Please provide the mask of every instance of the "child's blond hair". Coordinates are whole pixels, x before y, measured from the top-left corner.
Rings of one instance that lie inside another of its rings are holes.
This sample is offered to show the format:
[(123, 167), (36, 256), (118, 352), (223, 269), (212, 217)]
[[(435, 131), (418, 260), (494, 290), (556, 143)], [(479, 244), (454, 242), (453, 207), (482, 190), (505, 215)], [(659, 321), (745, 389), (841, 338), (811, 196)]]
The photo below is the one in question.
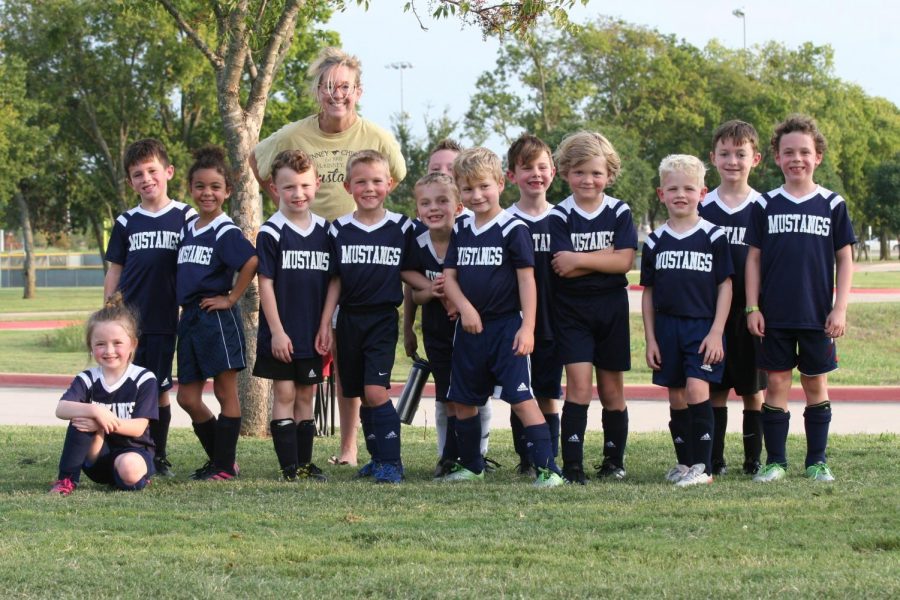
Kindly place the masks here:
[(459, 196), (458, 189), (454, 183), (454, 180), (447, 174), (439, 172), (434, 172), (426, 174), (415, 183), (414, 188), (415, 189), (433, 184), (446, 186), (450, 191), (455, 200), (459, 201)]
[(604, 157), (607, 166), (608, 184), (613, 184), (619, 175), (621, 168), (621, 160), (618, 154), (608, 139), (598, 132), (581, 131), (568, 135), (560, 144), (554, 156), (558, 171), (562, 176), (566, 176), (570, 169), (596, 157)]
[(689, 176), (694, 177), (699, 186), (703, 187), (705, 179), (706, 168), (703, 162), (698, 158), (692, 155), (680, 154), (675, 154), (664, 157), (659, 166), (660, 187), (664, 185), (665, 176), (675, 173), (681, 173)]
[(353, 153), (348, 160), (346, 167), (346, 179), (348, 182), (351, 178), (352, 169), (358, 164), (376, 165), (379, 164), (383, 166), (386, 174), (390, 177), (390, 166), (386, 157), (378, 151), (369, 149), (370, 150), (363, 150)]
[(503, 171), (500, 157), (485, 147), (475, 147), (463, 151), (457, 156), (453, 164), (454, 178), (458, 185), (484, 178), (491, 178), (499, 184), (503, 182)]

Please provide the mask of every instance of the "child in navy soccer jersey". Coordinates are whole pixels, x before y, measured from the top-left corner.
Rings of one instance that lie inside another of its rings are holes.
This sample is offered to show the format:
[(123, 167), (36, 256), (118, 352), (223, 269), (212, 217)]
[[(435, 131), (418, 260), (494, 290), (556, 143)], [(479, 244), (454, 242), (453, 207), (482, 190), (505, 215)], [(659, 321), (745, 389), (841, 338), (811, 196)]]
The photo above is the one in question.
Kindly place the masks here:
[(403, 300), (402, 280), (419, 290), (430, 284), (424, 276), (412, 270), (409, 256), (414, 234), (412, 221), (405, 216), (387, 211), (383, 203), (393, 184), (386, 158), (375, 150), (366, 150), (353, 154), (348, 161), (345, 187), (353, 197), (358, 209), (332, 223), (329, 232), (335, 258), (334, 276), (329, 287), (316, 341), (317, 348), (322, 355), (331, 350), (331, 323), (335, 308), (339, 304), (336, 328), (338, 373), (346, 397), (361, 396), (360, 419), (371, 460), (358, 471), (360, 477), (372, 477), (377, 483), (400, 483), (403, 476), (400, 447), (400, 419), (388, 395), (398, 335), (399, 318), (397, 308)]
[[(843, 197), (814, 183), (814, 173), (826, 150), (826, 141), (811, 118), (795, 114), (777, 126), (771, 142), (776, 164), (782, 169), (785, 182), (782, 187), (762, 195), (755, 204), (746, 239), (749, 249), (746, 266), (747, 321), (750, 332), (761, 339), (757, 365), (768, 372), (768, 391), (763, 409), (763, 428), (768, 462), (753, 480), (761, 482), (777, 481), (786, 475), (786, 443), (789, 427), (788, 397), (792, 381), (792, 370), (797, 366), (806, 399), (804, 418), (807, 439), (806, 476), (815, 481), (833, 481), (834, 477), (825, 459), (831, 411), (827, 388), (827, 374), (838, 367), (834, 339), (845, 334), (848, 297), (852, 281), (852, 245), (857, 242)], [(838, 287), (835, 293), (835, 266)]]
[[(545, 197), (556, 173), (549, 146), (538, 137), (525, 133), (512, 144), (507, 154), (507, 178), (519, 189), (519, 200), (507, 210), (526, 224), (532, 236), (535, 261), (534, 270), (537, 298), (534, 350), (530, 356), (532, 385), (538, 404), (550, 431), (553, 457), (558, 455), (560, 421), (556, 401), (561, 395), (562, 364), (558, 359), (552, 324), (550, 231), (550, 215), (553, 207)], [(510, 412), (510, 421), (515, 451), (519, 456), (518, 473), (527, 475), (533, 471), (521, 421), (515, 412)]]
[(456, 310), (446, 298), (444, 287), (443, 265), (455, 220), (461, 209), (457, 189), (451, 177), (439, 172), (432, 172), (416, 182), (414, 189), (418, 218), (427, 229), (416, 236), (412, 257), (418, 271), (427, 277), (432, 284), (426, 288), (413, 291), (412, 298), (415, 303), (423, 305), (422, 314), (422, 330), (425, 349), (435, 384), (435, 399), (446, 419), (445, 441), (441, 446), (441, 457), (434, 475), (439, 479), (450, 473), (459, 456), (456, 440), (456, 406), (446, 398), (450, 382), (451, 361)]
[(56, 417), (69, 421), (59, 467), (58, 478), (50, 490), (51, 494), (69, 495), (77, 488), (82, 470), (92, 481), (112, 485), (121, 490), (137, 491), (144, 488), (153, 474), (154, 445), (147, 428), (158, 416), (158, 388), (155, 376), (151, 371), (133, 364), (138, 338), (137, 320), (131, 309), (125, 306), (121, 294), (115, 293), (104, 308), (91, 315), (86, 325), (86, 345), (98, 366), (79, 373), (61, 398), (56, 410)]
[(323, 359), (314, 346), (333, 264), (326, 220), (309, 212), (320, 184), (314, 164), (301, 150), (286, 150), (276, 156), (272, 166), (271, 188), (278, 198), (279, 211), (260, 227), (257, 243), (259, 289), (261, 309), (254, 376), (274, 380), (271, 433), (283, 478), (291, 482), (300, 479), (326, 480), (324, 474), (312, 461), (313, 441), (317, 430), (313, 421), (315, 386), (323, 380)]
[(629, 206), (605, 193), (605, 188), (616, 180), (621, 166), (620, 158), (608, 140), (599, 133), (582, 131), (566, 137), (556, 151), (561, 176), (569, 183), (572, 195), (554, 208), (550, 218), (552, 265), (555, 275), (554, 312), (556, 335), (560, 358), (566, 369), (567, 389), (561, 424), (563, 475), (568, 481), (584, 485), (587, 479), (583, 467), (583, 448), (592, 389), (593, 373), (596, 369), (598, 395), (601, 403), (604, 438), (603, 460), (597, 467), (597, 477), (618, 480), (625, 478), (624, 459), (628, 430), (628, 415), (624, 392), (624, 372), (631, 368), (629, 318), (626, 273), (633, 267), (637, 238)]
[[(196, 471), (190, 478), (204, 480), (227, 480), (237, 476), (236, 447), (242, 421), (237, 389), (237, 372), (246, 366), (242, 320), (236, 304), (255, 275), (257, 262), (254, 248), (222, 208), (232, 189), (223, 149), (206, 146), (195, 153), (195, 161), (188, 174), (191, 193), (200, 217), (186, 226), (178, 250), (177, 295), (182, 312), (178, 327), (178, 403), (191, 417), (193, 428), (209, 458), (208, 463)], [(202, 401), (203, 386), (209, 377), (214, 377), (214, 393), (221, 407), (218, 420)], [(233, 276), (239, 271), (236, 282)]]
[(178, 307), (175, 288), (177, 247), (184, 225), (197, 217), (194, 209), (183, 203), (171, 200), (167, 194), (167, 185), (174, 173), (164, 146), (156, 139), (144, 139), (133, 143), (125, 150), (124, 165), (128, 184), (140, 197), (140, 204), (117, 217), (109, 241), (105, 257), (109, 264), (104, 283), (104, 297), (108, 299), (116, 291), (121, 291), (126, 303), (136, 308), (140, 323), (140, 337), (135, 360), (155, 373), (159, 391), (159, 419), (152, 421), (150, 434), (156, 446), (155, 466), (157, 473), (164, 476), (174, 475), (167, 457), (167, 440), (172, 409), (168, 392), (172, 386), (172, 365), (174, 356)]
[(452, 356), (451, 382), (447, 398), (456, 405), (456, 432), (459, 461), (454, 471), (444, 477), (443, 481), (483, 481), (484, 461), (479, 451), (481, 423), (476, 410), (492, 395), (508, 402), (523, 424), (525, 436), (537, 474), (535, 485), (545, 487), (560, 485), (563, 481), (553, 457), (549, 429), (531, 390), (528, 357), (534, 347), (534, 333), (537, 298), (534, 276), (534, 254), (527, 226), (500, 207), (499, 198), (504, 186), (500, 158), (485, 148), (473, 148), (460, 154), (454, 163), (455, 180), (464, 203), (474, 214), (455, 225), (444, 265), (445, 295), (459, 311)]
[(644, 287), (642, 309), (645, 331), (647, 364), (653, 371), (653, 383), (668, 388), (671, 414), (670, 426), (678, 463), (665, 477), (679, 487), (711, 483), (711, 450), (713, 434), (713, 413), (709, 397), (709, 382), (718, 382), (722, 378), (724, 351), (723, 333), (731, 302), (731, 276), (733, 272), (725, 231), (700, 217), (697, 208), (707, 191), (704, 185), (705, 166), (696, 156), (672, 155), (664, 158), (659, 167), (660, 186), (656, 192), (669, 213), (668, 221), (648, 236), (642, 252), (641, 283)]
[(744, 406), (743, 417), (744, 473), (754, 475), (759, 471), (762, 442), (762, 391), (766, 386), (765, 373), (756, 367), (756, 342), (748, 330), (745, 309), (744, 271), (748, 247), (745, 242), (745, 234), (749, 224), (753, 204), (760, 194), (749, 186), (748, 179), (751, 169), (759, 163), (761, 156), (758, 150), (758, 134), (751, 124), (733, 119), (721, 125), (713, 134), (713, 149), (710, 153), (710, 160), (717, 170), (721, 181), (719, 187), (708, 193), (700, 206), (700, 216), (725, 230), (735, 271), (732, 281), (732, 302), (725, 331), (726, 355), (722, 382), (710, 384), (715, 427), (712, 451), (712, 475), (724, 475), (727, 470), (724, 454), (724, 444), (727, 425), (727, 398), (731, 388), (743, 399)]

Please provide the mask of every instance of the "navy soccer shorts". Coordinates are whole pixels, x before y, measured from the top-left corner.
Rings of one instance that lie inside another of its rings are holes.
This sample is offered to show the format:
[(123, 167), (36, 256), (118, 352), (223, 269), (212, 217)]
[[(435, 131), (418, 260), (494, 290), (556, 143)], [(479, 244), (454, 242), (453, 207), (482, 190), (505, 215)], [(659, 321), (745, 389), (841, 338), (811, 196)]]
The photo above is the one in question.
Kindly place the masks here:
[(288, 363), (283, 362), (270, 355), (258, 353), (252, 374), (256, 377), (278, 381), (291, 381), (298, 385), (314, 385), (323, 382), (323, 360), (321, 356), (310, 358), (297, 358)]
[(613, 371), (628, 371), (631, 367), (630, 333), (628, 296), (625, 288), (616, 288), (604, 294), (584, 297), (557, 295), (554, 300), (554, 334), (561, 364), (568, 364), (589, 362), (599, 369)]
[(724, 362), (712, 365), (703, 363), (703, 355), (698, 351), (703, 340), (709, 333), (713, 320), (672, 316), (656, 312), (655, 319), (655, 334), (661, 357), (661, 370), (653, 371), (652, 380), (654, 384), (670, 388), (681, 388), (686, 386), (686, 379), (690, 377), (710, 382), (720, 382), (724, 368)]
[(727, 350), (722, 381), (718, 383), (711, 383), (710, 391), (727, 391), (734, 388), (735, 393), (740, 396), (751, 395), (767, 388), (767, 377), (766, 372), (757, 368), (757, 356), (759, 341), (748, 331), (746, 316), (742, 306), (733, 310), (727, 321), (725, 329), (725, 345)]
[(384, 308), (366, 307), (359, 309), (349, 309), (342, 306), (338, 314), (336, 330), (338, 375), (341, 381), (344, 396), (349, 397), (364, 396), (364, 386), (377, 386), (389, 389), (391, 376), (399, 334), (397, 309), (393, 307)]
[[(82, 471), (93, 481), (100, 484), (112, 485), (123, 491), (140, 491), (148, 484), (150, 479), (155, 472), (153, 460), (154, 456), (153, 451), (147, 448), (137, 448), (131, 447), (110, 449), (109, 444), (104, 444), (99, 455), (92, 465), (85, 464)], [(133, 485), (124, 484), (114, 466), (116, 458), (124, 453), (134, 453), (139, 455), (147, 465), (147, 474)]]
[(768, 371), (786, 371), (797, 367), (801, 374), (812, 377), (828, 373), (837, 369), (838, 365), (835, 340), (827, 336), (823, 330), (789, 329), (767, 328), (761, 342), (757, 363), (760, 369)]
[(447, 395), (450, 401), (466, 405), (483, 406), (491, 396), (502, 399), (511, 404), (515, 404), (534, 398), (530, 380), (530, 362), (528, 356), (516, 356), (512, 348), (515, 336), (522, 323), (521, 315), (516, 314), (483, 322), (483, 331), (479, 334), (471, 334), (464, 331), (461, 321), (457, 323), (453, 349), (450, 388)]
[(176, 338), (175, 334), (142, 334), (139, 339), (138, 346), (135, 353), (134, 364), (147, 368), (156, 376), (160, 393), (173, 388), (172, 369), (173, 361), (175, 354)]
[(246, 367), (245, 346), (242, 322), (239, 309), (235, 304), (231, 309), (208, 312), (195, 305), (184, 306), (178, 326), (177, 360), (179, 383), (184, 384), (203, 381), (227, 370), (241, 370)]

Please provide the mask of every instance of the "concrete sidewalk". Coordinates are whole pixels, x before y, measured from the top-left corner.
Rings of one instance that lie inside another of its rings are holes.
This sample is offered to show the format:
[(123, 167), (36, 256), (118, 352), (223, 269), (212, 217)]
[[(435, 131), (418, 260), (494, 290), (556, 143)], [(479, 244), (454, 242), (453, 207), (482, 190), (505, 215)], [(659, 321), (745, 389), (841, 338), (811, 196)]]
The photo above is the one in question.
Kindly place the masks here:
[[(63, 389), (24, 387), (0, 387), (0, 425), (62, 426), (63, 422), (55, 418), (54, 411)], [(833, 405), (834, 418), (831, 427), (831, 432), (837, 434), (862, 433), (900, 433), (900, 397), (894, 401), (835, 401)], [(630, 430), (634, 432), (667, 431), (669, 417), (668, 402), (658, 399), (642, 400), (630, 399), (629, 404)], [(432, 398), (423, 398), (413, 424), (432, 428), (434, 424), (434, 402)], [(499, 429), (509, 429), (509, 406), (505, 402), (494, 400), (492, 404), (493, 410), (493, 427)], [(790, 409), (793, 415), (791, 426), (791, 433), (803, 433), (803, 402), (791, 402)], [(729, 432), (741, 432), (741, 401), (732, 401), (730, 407)], [(589, 412), (588, 429), (601, 430), (601, 407), (595, 400)], [(173, 406), (172, 427), (187, 427), (191, 424), (188, 416), (180, 407)], [(203, 399), (214, 413), (218, 412), (217, 402), (211, 393), (205, 393)], [(392, 391), (395, 402), (402, 386), (395, 386)]]

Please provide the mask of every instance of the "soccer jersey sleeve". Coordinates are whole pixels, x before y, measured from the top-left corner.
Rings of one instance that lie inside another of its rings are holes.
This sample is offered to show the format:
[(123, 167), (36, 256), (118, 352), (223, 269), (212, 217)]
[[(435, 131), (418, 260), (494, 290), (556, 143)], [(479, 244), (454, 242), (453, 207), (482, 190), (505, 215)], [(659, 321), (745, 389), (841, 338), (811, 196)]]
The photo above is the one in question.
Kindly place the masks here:
[(718, 230), (722, 232), (712, 243), (714, 267), (715, 275), (717, 284), (721, 284), (726, 279), (734, 275), (734, 267), (732, 262), (730, 250), (726, 236), (723, 230)]
[(240, 270), (249, 259), (255, 254), (255, 250), (252, 245), (238, 228), (230, 228), (216, 241), (216, 253), (224, 264), (235, 270)]
[(643, 247), (642, 254), (641, 265), (640, 284), (645, 287), (652, 287), (654, 284), (655, 275), (654, 252), (649, 242), (645, 242)]
[(128, 249), (127, 238), (127, 234), (123, 222), (125, 217), (120, 215), (116, 220), (113, 227), (107, 247), (105, 258), (109, 262), (121, 265), (125, 264)]
[(451, 235), (449, 245), (444, 260), (444, 268), (456, 269), (457, 267), (458, 254), (457, 247), (457, 236), (456, 229), (455, 226)]
[(156, 378), (151, 371), (145, 371), (138, 377), (135, 404), (130, 418), (146, 418), (150, 420), (158, 420), (158, 387)]
[(745, 236), (745, 243), (750, 246), (760, 248), (766, 229), (765, 200), (763, 198), (753, 203), (751, 210), (751, 214)]
[(89, 384), (84, 380), (88, 379), (87, 372), (82, 372), (74, 378), (68, 389), (64, 392), (60, 400), (83, 403), (90, 403)]
[(832, 201), (832, 235), (834, 251), (837, 251), (849, 244), (856, 244), (858, 241), (854, 233), (851, 221), (848, 212), (846, 204), (842, 197), (839, 196)]
[(535, 262), (532, 239), (527, 226), (521, 221), (514, 221), (507, 225), (510, 229), (506, 237), (506, 241), (511, 265), (516, 269), (534, 267)]
[(403, 224), (404, 237), (401, 264), (401, 270), (419, 270), (420, 265), (417, 259), (418, 252), (417, 251), (418, 245), (416, 241), (416, 234), (414, 225), (412, 221), (408, 219), (404, 219)]
[(274, 280), (276, 275), (279, 251), (278, 244), (274, 237), (263, 229), (261, 229), (257, 237), (257, 245), (256, 252), (258, 259), (258, 274)]
[(614, 249), (637, 249), (638, 243), (636, 230), (630, 209), (627, 204), (622, 203), (617, 210), (617, 215), (613, 237), (613, 245)]
[(574, 252), (566, 215), (560, 209), (554, 209), (549, 216), (550, 246), (552, 255), (558, 252)]

